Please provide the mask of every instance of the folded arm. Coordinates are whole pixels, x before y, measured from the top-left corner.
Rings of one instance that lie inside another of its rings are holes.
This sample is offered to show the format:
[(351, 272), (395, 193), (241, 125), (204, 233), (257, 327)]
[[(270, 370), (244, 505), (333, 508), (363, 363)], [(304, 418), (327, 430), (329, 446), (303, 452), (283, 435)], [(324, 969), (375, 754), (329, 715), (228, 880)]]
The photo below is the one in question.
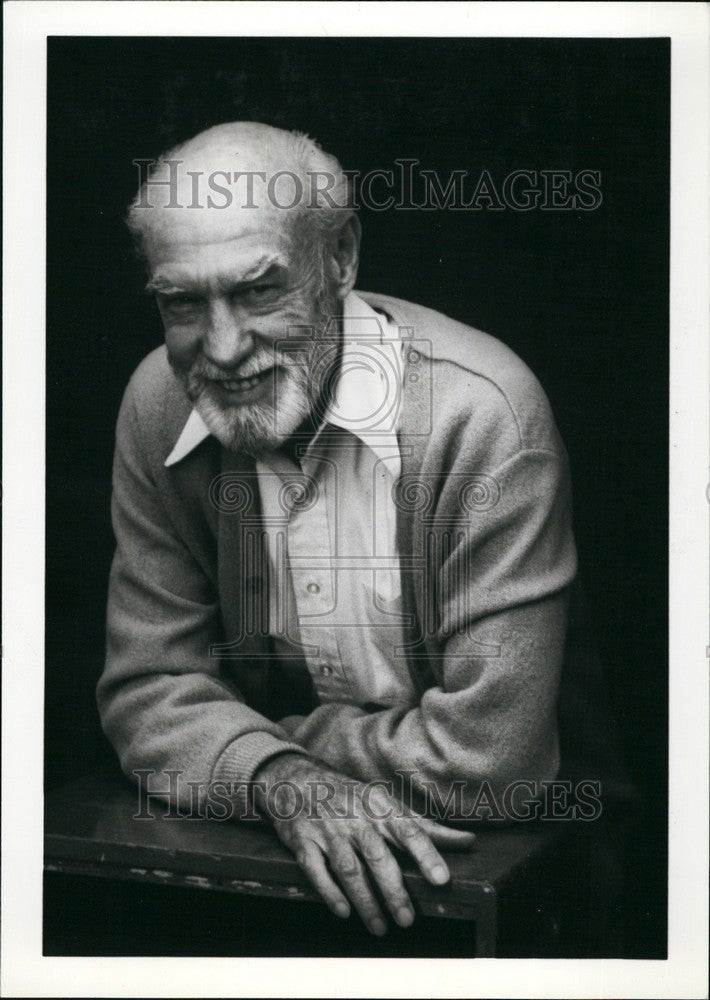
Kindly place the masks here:
[(139, 423), (130, 385), (119, 414), (113, 475), (112, 516), (117, 545), (109, 582), (106, 666), (98, 686), (98, 703), (104, 730), (117, 751), (124, 771), (130, 778), (135, 769), (151, 769), (157, 772), (151, 787), (168, 787), (160, 772), (176, 769), (182, 777), (177, 787), (186, 803), (192, 800), (188, 781), (199, 782), (203, 801), (209, 781), (249, 782), (259, 766), (276, 753), (299, 749), (281, 728), (247, 706), (238, 691), (220, 677), (219, 660), (210, 655), (211, 646), (223, 639), (219, 603), (213, 582), (175, 530), (153, 479), (142, 447)]
[(565, 457), (550, 450), (520, 451), (494, 472), (501, 499), (492, 509), (460, 521), (453, 532), (459, 541), (437, 573), (436, 587), (439, 622), (437, 637), (440, 651), (433, 684), (414, 708), (392, 708), (370, 713), (349, 704), (323, 704), (307, 717), (282, 720), (294, 740), (332, 765), (362, 780), (389, 779), (397, 787), (402, 772), (410, 772), (413, 789), (425, 793), (433, 789), (444, 801), (454, 782), (462, 782), (463, 803), (474, 801), (484, 780), (497, 796), (514, 780), (538, 782), (555, 778), (559, 764), (556, 706), (566, 627), (567, 591), (576, 571)]

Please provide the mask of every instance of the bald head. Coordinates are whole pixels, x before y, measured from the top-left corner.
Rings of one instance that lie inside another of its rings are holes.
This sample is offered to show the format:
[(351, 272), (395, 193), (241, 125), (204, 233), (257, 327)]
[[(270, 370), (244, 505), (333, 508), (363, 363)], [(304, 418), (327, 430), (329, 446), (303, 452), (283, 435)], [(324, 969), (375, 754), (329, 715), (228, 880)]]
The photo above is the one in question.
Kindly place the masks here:
[(302, 133), (292, 132), (255, 122), (231, 122), (212, 127), (165, 153), (153, 164), (129, 210), (127, 222), (140, 250), (150, 262), (154, 251), (175, 238), (197, 244), (229, 239), (232, 233), (244, 227), (276, 227), (305, 242), (321, 242), (336, 233), (351, 214), (347, 178), (336, 158), (324, 152), (317, 143)]

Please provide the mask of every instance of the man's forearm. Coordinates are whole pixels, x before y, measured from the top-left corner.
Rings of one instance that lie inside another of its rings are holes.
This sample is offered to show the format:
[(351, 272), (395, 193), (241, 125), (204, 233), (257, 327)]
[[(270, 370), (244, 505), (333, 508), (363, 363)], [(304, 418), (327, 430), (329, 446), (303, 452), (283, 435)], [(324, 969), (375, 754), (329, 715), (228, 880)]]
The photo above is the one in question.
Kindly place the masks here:
[(451, 658), (445, 669), (444, 685), (430, 687), (415, 708), (388, 708), (371, 714), (356, 706), (337, 703), (322, 704), (307, 717), (285, 719), (284, 724), (294, 742), (329, 765), (362, 781), (386, 780), (401, 788), (402, 775), (410, 775), (413, 788), (425, 796), (428, 788), (445, 798), (455, 781), (461, 784), (463, 801), (475, 799), (484, 780), (495, 793), (502, 792), (509, 782), (522, 779), (537, 782), (555, 777), (559, 763), (556, 720), (557, 687), (565, 636), (567, 595), (563, 592), (526, 607), (510, 609), (479, 635), (489, 640), (497, 634), (501, 638), (498, 655), (487, 659), (473, 654), (466, 660), (466, 649), (475, 649), (476, 631), (450, 643)]

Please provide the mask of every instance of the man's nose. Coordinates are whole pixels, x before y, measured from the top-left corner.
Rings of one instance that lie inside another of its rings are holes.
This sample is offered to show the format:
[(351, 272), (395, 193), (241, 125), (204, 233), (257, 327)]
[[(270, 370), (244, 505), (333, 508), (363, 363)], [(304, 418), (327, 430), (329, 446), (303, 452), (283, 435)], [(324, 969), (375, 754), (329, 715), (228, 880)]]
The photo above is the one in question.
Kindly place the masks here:
[(210, 303), (207, 330), (204, 339), (203, 352), (208, 361), (224, 369), (233, 369), (252, 352), (254, 346), (252, 333), (250, 329), (248, 314), (235, 307), (228, 301), (220, 299)]

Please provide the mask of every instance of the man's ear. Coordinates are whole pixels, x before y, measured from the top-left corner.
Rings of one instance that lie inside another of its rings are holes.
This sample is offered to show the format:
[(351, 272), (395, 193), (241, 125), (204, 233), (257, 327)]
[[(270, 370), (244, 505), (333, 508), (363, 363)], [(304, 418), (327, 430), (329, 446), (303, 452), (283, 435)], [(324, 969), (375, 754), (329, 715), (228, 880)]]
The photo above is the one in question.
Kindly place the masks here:
[(333, 271), (338, 297), (344, 299), (354, 287), (357, 277), (361, 236), (361, 226), (358, 216), (353, 214), (348, 217), (335, 237), (332, 251)]

